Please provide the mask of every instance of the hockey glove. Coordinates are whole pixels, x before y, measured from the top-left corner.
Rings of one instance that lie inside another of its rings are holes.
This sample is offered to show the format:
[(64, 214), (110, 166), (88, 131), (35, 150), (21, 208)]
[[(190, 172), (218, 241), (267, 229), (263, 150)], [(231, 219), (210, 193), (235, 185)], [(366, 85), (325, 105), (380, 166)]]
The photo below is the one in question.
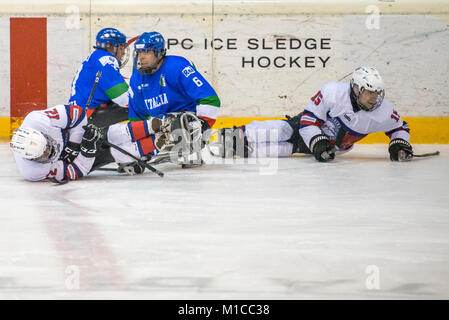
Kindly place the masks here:
[(333, 160), (335, 157), (335, 151), (334, 147), (330, 144), (329, 138), (325, 135), (321, 134), (312, 138), (310, 144), (310, 149), (314, 155), (316, 160), (317, 160), (321, 162), (327, 162)]
[(60, 159), (68, 163), (72, 163), (78, 155), (80, 150), (80, 144), (69, 141), (68, 141), (67, 145), (66, 145), (61, 154)]
[(88, 125), (83, 127), (85, 130), (80, 147), (82, 155), (88, 158), (95, 157), (97, 149), (98, 143), (103, 137), (103, 133), (101, 129), (92, 124), (88, 124)]
[(409, 142), (405, 140), (400, 138), (398, 138), (391, 140), (388, 151), (389, 151), (391, 161), (408, 161), (412, 159), (413, 157), (413, 151), (412, 147)]
[(173, 147), (174, 145), (172, 141), (170, 141), (168, 134), (164, 133), (160, 134), (156, 134), (154, 140), (154, 145), (159, 152), (166, 151), (170, 151)]
[(151, 134), (160, 133), (158, 132), (165, 133), (170, 133), (173, 129), (173, 122), (176, 121), (176, 117), (170, 114), (161, 118), (153, 117), (148, 120), (148, 125), (149, 131)]
[(121, 173), (125, 173), (128, 175), (134, 175), (143, 173), (145, 169), (141, 164), (136, 161), (128, 163), (123, 163), (119, 164), (118, 172)]

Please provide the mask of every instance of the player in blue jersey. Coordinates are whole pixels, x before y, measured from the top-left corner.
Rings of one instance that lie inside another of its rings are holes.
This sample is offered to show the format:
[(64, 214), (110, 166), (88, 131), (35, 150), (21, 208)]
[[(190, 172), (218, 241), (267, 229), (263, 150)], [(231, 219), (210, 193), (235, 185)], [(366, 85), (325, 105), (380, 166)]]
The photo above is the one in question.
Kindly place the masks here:
[[(129, 57), (129, 50), (125, 35), (115, 28), (105, 28), (97, 32), (95, 50), (85, 60), (79, 68), (72, 82), (71, 89), (71, 94), (68, 105), (77, 105), (86, 110), (86, 115), (89, 122), (100, 127), (105, 127), (128, 119), (128, 86), (120, 72), (120, 68), (125, 65)], [(64, 153), (70, 154), (79, 152), (79, 144), (69, 143), (65, 146)]]
[[(128, 102), (128, 86), (120, 72), (120, 68), (127, 62), (129, 54), (129, 50), (125, 35), (115, 28), (104, 28), (97, 33), (96, 40), (95, 51), (89, 55), (79, 68), (72, 82), (70, 99), (68, 104), (80, 106), (84, 108), (88, 107), (87, 116), (90, 117), (94, 110), (100, 106), (106, 104), (113, 104), (119, 107), (127, 108)], [(90, 102), (88, 101), (96, 80), (97, 75), (100, 70), (101, 74)], [(122, 115), (127, 113), (127, 109), (121, 112)], [(124, 119), (120, 119), (112, 122), (113, 123)], [(104, 126), (101, 122), (100, 126)], [(107, 125), (112, 123), (105, 123)]]
[[(166, 55), (165, 40), (159, 32), (144, 32), (137, 40), (134, 45), (134, 71), (130, 80), (129, 101), (129, 121), (134, 121), (150, 119), (151, 125), (157, 133), (158, 128), (168, 128), (163, 120), (167, 120), (166, 115), (175, 112), (193, 112), (200, 119), (203, 133), (212, 127), (219, 113), (220, 101), (214, 89), (191, 62), (180, 56)], [(148, 148), (143, 148), (141, 153), (146, 154), (154, 152), (153, 144), (147, 144)]]

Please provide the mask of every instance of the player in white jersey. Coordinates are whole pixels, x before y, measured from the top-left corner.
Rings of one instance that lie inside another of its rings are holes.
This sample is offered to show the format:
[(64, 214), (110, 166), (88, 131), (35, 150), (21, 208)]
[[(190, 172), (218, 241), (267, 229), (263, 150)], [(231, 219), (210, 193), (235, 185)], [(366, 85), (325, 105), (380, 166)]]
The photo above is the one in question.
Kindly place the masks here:
[[(12, 138), (10, 145), (14, 152), (14, 157), (19, 171), (25, 179), (32, 181), (38, 181), (47, 179), (56, 179), (57, 181), (70, 180), (76, 180), (84, 176), (90, 171), (95, 159), (96, 144), (99, 136), (89, 130), (85, 131), (82, 127), (87, 125), (87, 120), (85, 116), (85, 111), (80, 106), (63, 105), (59, 105), (45, 110), (33, 111), (26, 116), (22, 124), (15, 132)], [(65, 146), (69, 140), (75, 143), (81, 144), (81, 152), (77, 153), (73, 161), (67, 160), (59, 160)]]
[(304, 111), (295, 117), (282, 120), (254, 121), (250, 124), (232, 129), (220, 129), (220, 144), (223, 148), (221, 155), (226, 157), (238, 155), (248, 157), (281, 157), (288, 156), (294, 153), (304, 153), (313, 154), (318, 161), (324, 162), (332, 160), (337, 155), (351, 150), (355, 142), (374, 132), (383, 132), (390, 137), (389, 151), (391, 161), (411, 160), (413, 156), (413, 151), (409, 142), (410, 138), (409, 128), (406, 122), (402, 120), (391, 104), (384, 98), (385, 92), (383, 81), (376, 69), (368, 67), (360, 67), (355, 70), (350, 83), (334, 82), (327, 83), (311, 98)]
[[(59, 182), (71, 180), (77, 180), (88, 174), (96, 164), (115, 162), (119, 164), (124, 164), (122, 171), (133, 175), (135, 167), (126, 168), (127, 164), (135, 160), (115, 149), (111, 150), (107, 149), (107, 154), (98, 154), (103, 139), (118, 146), (137, 157), (141, 157), (140, 149), (142, 144), (150, 144), (155, 146), (155, 153), (164, 145), (165, 141), (158, 141), (154, 134), (158, 129), (153, 122), (147, 120), (130, 123), (123, 123), (112, 125), (104, 132), (90, 123), (88, 126), (85, 110), (79, 106), (69, 105), (59, 105), (45, 110), (32, 111), (26, 116), (22, 124), (15, 132), (10, 143), (18, 169), (22, 176), (28, 181), (39, 181), (49, 179)], [(67, 148), (69, 143), (80, 146), (75, 148)], [(140, 166), (137, 170), (144, 170)], [(99, 162), (97, 157), (101, 158)]]

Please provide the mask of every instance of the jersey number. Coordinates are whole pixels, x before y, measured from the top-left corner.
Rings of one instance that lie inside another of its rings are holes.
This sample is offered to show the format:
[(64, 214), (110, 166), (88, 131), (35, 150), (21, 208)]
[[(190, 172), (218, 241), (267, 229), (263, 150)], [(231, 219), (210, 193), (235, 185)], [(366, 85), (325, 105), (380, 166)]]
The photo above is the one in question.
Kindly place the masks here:
[(53, 109), (46, 111), (45, 112), (47, 116), (51, 119), (55, 119), (59, 120), (60, 118), (60, 117), (57, 110), (56, 109), (55, 107), (54, 109)]
[(196, 77), (195, 77), (192, 79), (198, 87), (201, 87), (203, 84), (203, 82), (199, 79)]
[(310, 99), (314, 102), (314, 104), (318, 106), (321, 102), (322, 97), (323, 97), (320, 90), (319, 92), (318, 90), (318, 93)]
[(392, 115), (391, 113), (391, 118), (395, 120), (397, 122), (398, 122), (400, 118), (398, 113), (395, 111), (393, 111)]
[(51, 171), (47, 174), (46, 178), (49, 179), (55, 178), (57, 174), (57, 168), (53, 169), (55, 170), (49, 170)]

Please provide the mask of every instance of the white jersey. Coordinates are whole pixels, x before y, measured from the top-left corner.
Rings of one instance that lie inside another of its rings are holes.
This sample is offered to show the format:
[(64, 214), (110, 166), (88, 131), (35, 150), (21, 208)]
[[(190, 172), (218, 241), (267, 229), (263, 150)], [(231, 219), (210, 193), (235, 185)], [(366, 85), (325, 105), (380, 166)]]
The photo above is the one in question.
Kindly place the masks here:
[(65, 145), (68, 140), (75, 143), (80, 143), (84, 132), (83, 126), (87, 125), (87, 121), (84, 110), (80, 106), (66, 105), (59, 105), (45, 110), (33, 111), (26, 116), (21, 127), (29, 127), (37, 130), (53, 138), (57, 143), (59, 148), (57, 152), (57, 156), (53, 162), (45, 163), (40, 163), (26, 159), (18, 155), (14, 154), (15, 159), (18, 169), (24, 178), (31, 181), (37, 181), (54, 178), (59, 181), (67, 179), (76, 180), (87, 174), (90, 170), (93, 164), (95, 158), (86, 158), (80, 153), (71, 164), (58, 159)]
[(379, 107), (372, 111), (365, 111), (353, 107), (350, 96), (350, 83), (330, 82), (323, 86), (321, 90), (309, 101), (300, 120), (300, 127), (299, 132), (305, 143), (310, 149), (310, 142), (313, 137), (319, 134), (326, 134), (330, 139), (332, 144), (336, 143), (341, 151), (346, 151), (350, 150), (355, 142), (361, 140), (370, 133), (377, 132), (383, 132), (392, 139), (399, 138), (409, 141), (410, 137), (409, 130), (407, 123), (403, 121), (390, 103), (385, 98)]

